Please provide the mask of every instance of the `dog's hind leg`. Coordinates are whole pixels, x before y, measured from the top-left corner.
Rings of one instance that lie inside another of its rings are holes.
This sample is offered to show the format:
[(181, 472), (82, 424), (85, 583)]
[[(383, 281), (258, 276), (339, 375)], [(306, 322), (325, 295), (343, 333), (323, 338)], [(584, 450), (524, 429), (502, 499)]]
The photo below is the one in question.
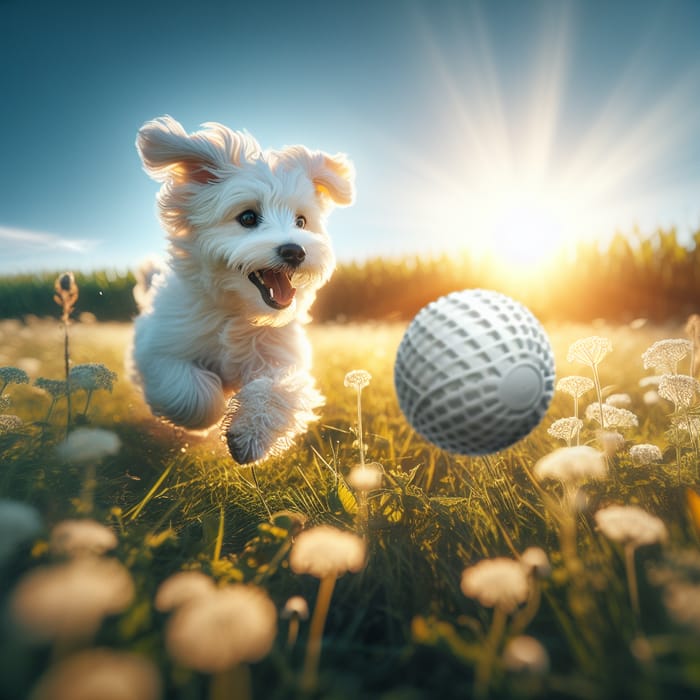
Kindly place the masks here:
[(256, 462), (274, 454), (279, 454), (289, 448), (297, 436), (306, 431), (309, 423), (317, 419), (314, 410), (323, 404), (323, 398), (314, 385), (313, 379), (306, 371), (278, 376), (260, 376), (245, 385), (229, 402), (223, 426), (230, 453), (237, 462), (244, 464)]
[(223, 415), (225, 403), (221, 380), (216, 374), (186, 361), (161, 356), (150, 360), (139, 368), (146, 400), (154, 414), (164, 418), (179, 426), (194, 430), (208, 428), (217, 423)]

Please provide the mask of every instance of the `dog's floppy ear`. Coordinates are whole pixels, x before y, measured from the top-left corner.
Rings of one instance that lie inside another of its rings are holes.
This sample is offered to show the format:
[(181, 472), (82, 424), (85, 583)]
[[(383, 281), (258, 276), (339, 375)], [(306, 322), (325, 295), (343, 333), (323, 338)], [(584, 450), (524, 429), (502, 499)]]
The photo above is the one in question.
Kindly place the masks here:
[(214, 123), (204, 124), (205, 129), (191, 134), (187, 133), (179, 122), (168, 116), (165, 116), (148, 122), (139, 130), (136, 145), (146, 171), (156, 180), (161, 182), (172, 179), (176, 182), (197, 182), (202, 184), (220, 179), (223, 170), (239, 163), (241, 159), (259, 150), (257, 142), (248, 135), (235, 132), (222, 125)]
[(320, 151), (311, 151), (302, 146), (292, 146), (286, 148), (282, 154), (285, 160), (300, 162), (306, 171), (322, 201), (327, 205), (348, 206), (354, 201), (355, 191), (354, 183), (355, 175), (354, 166), (345, 154), (339, 153), (334, 155), (330, 155)]

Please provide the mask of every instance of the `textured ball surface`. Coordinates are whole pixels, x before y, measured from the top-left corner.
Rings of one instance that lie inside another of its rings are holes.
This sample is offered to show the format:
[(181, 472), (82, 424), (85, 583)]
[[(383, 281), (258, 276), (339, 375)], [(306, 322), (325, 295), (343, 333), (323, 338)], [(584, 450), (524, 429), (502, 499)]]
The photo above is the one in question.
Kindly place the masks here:
[(437, 446), (455, 453), (470, 455), (483, 455), (504, 449), (527, 435), (544, 417), (553, 394), (555, 370), (551, 346), (542, 325), (527, 308), (507, 296), (493, 291), (475, 289), (451, 293), (429, 304), (419, 312), (409, 326), (398, 348), (394, 373), (395, 385), (401, 409), (414, 429)]

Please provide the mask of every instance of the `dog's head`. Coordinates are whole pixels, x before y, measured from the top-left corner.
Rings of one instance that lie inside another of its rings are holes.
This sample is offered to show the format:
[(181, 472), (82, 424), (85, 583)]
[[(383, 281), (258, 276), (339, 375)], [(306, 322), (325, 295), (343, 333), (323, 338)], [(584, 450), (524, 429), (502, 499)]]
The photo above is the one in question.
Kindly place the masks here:
[(210, 294), (217, 305), (245, 315), (252, 324), (284, 325), (293, 318), (304, 318), (318, 288), (328, 280), (336, 264), (324, 222), (332, 207), (350, 205), (354, 196), (354, 173), (352, 165), (342, 153), (333, 156), (298, 145), (264, 152), (252, 136), (215, 123), (204, 124), (202, 130), (189, 135), (177, 121), (165, 117), (146, 123), (139, 132), (136, 144), (145, 168), (153, 178), (163, 183), (158, 198), (162, 223), (169, 234), (173, 264), (180, 273), (205, 294)]

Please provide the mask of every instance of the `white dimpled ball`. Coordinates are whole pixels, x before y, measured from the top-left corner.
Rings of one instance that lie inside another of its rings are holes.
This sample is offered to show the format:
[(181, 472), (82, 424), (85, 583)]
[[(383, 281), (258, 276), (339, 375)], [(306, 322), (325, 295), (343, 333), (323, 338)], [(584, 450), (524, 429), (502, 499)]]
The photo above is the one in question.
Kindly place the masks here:
[(398, 348), (394, 373), (395, 385), (401, 409), (416, 432), (443, 449), (466, 455), (483, 455), (505, 449), (530, 433), (544, 417), (553, 395), (555, 370), (551, 346), (542, 325), (527, 308), (507, 296), (493, 291), (476, 289), (451, 293), (429, 304), (419, 312), (409, 326)]

